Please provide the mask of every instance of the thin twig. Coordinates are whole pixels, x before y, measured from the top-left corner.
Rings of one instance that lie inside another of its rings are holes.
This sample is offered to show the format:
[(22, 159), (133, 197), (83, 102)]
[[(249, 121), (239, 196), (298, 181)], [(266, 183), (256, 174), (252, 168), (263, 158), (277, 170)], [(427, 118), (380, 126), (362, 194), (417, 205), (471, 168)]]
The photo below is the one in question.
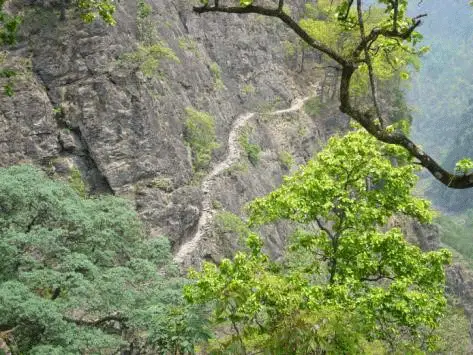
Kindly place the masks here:
[[(382, 117), (378, 102), (376, 86), (373, 68), (370, 54), (366, 45), (364, 48), (365, 60), (366, 64), (367, 64), (372, 96), (373, 104), (375, 108), (376, 115), (379, 121), (381, 128), (384, 128), (384, 121)], [(362, 4), (362, 0), (357, 0), (357, 5), (358, 19), (360, 31), (360, 35), (363, 42), (366, 40), (364, 23), (363, 19)]]

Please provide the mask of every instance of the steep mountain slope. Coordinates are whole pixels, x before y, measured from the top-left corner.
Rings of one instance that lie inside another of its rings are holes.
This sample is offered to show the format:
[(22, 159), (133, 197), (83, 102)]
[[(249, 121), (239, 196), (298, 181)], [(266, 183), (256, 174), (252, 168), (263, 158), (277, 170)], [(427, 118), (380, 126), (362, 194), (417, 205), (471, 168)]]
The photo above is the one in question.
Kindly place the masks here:
[[(311, 63), (320, 59), (317, 53), (306, 54), (304, 72), (298, 73), (296, 54), (287, 52), (281, 44), (296, 41), (283, 26), (261, 17), (243, 18), (236, 16), (197, 16), (188, 3), (156, 0), (147, 3), (128, 0), (118, 3), (116, 28), (97, 22), (86, 26), (71, 10), (64, 22), (60, 21), (57, 11), (51, 3), (35, 3), (24, 8), (25, 19), (19, 44), (3, 57), (3, 65), (16, 69), (19, 74), (13, 79), (14, 97), (1, 96), (0, 166), (5, 166), (23, 162), (39, 163), (51, 173), (69, 178), (78, 170), (92, 193), (108, 192), (132, 198), (152, 235), (167, 235), (178, 251), (181, 244), (193, 238), (208, 206), (206, 181), (214, 180), (211, 194), (219, 199), (223, 208), (236, 212), (253, 197), (267, 192), (279, 183), (287, 168), (280, 163), (279, 152), (290, 153), (299, 164), (309, 158), (315, 149), (338, 125), (337, 121), (329, 124), (333, 116), (340, 116), (335, 110), (322, 120), (317, 113), (311, 117), (283, 111), (276, 116), (258, 115), (290, 107), (293, 101), (300, 112), (303, 102), (294, 102), (296, 98), (321, 95), (322, 89), (315, 91), (313, 86), (326, 79), (323, 70), (311, 70)], [(193, 168), (192, 153), (185, 139), (186, 107), (209, 113), (214, 119), (219, 148), (212, 153), (211, 167), (202, 173)], [(247, 138), (262, 148), (259, 161), (255, 166), (242, 157), (232, 172), (232, 166), (238, 158), (238, 128), (243, 125)], [(212, 249), (201, 253), (218, 259), (225, 251), (212, 241)], [(280, 250), (282, 240), (275, 231), (273, 237)], [(299, 11), (303, 2), (294, 4), (293, 13)], [(325, 90), (334, 90), (327, 83)]]
[[(272, 190), (294, 166), (308, 160), (330, 135), (347, 127), (347, 121), (337, 109), (334, 73), (314, 66), (321, 59), (318, 53), (305, 52), (303, 71), (295, 37), (281, 24), (260, 16), (245, 17), (212, 15), (199, 16), (193, 13), (188, 1), (152, 0), (147, 1), (126, 0), (117, 3), (117, 27), (108, 27), (101, 22), (85, 25), (71, 10), (62, 23), (52, 1), (38, 1), (25, 5), (13, 1), (10, 6), (23, 7), (25, 19), (19, 44), (0, 56), (1, 65), (16, 69), (18, 75), (12, 79), (14, 97), (0, 96), (0, 167), (26, 162), (40, 165), (51, 174), (71, 180), (76, 179), (79, 173), (91, 193), (114, 193), (131, 199), (152, 236), (165, 235), (172, 241), (176, 260), (188, 266), (203, 258), (218, 260), (236, 248), (238, 242), (233, 234), (212, 233), (212, 219), (223, 210), (241, 214), (245, 203)], [(209, 168), (201, 172), (193, 166), (193, 153), (186, 139), (187, 106), (210, 114), (214, 121), (219, 148), (213, 151)], [(264, 229), (267, 246), (273, 256), (281, 256), (288, 227), (284, 224)], [(301, 13), (304, 1), (296, 0), (291, 9), (293, 14)]]

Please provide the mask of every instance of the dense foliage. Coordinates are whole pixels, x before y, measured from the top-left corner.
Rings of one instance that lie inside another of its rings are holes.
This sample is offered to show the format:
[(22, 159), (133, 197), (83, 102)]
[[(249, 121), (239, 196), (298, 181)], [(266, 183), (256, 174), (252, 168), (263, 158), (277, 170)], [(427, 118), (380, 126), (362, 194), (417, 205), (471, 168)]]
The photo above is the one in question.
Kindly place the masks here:
[[(21, 17), (17, 15), (13, 15), (4, 10), (5, 0), (0, 0), (0, 46), (10, 45), (15, 43), (18, 28), (21, 23)], [(0, 58), (0, 78), (5, 78), (10, 79), (16, 75), (15, 71), (8, 68), (1, 66), (3, 60)], [(11, 96), (13, 92), (12, 87), (9, 79), (8, 83), (4, 85), (4, 94)]]
[[(97, 18), (101, 18), (106, 23), (110, 25), (114, 25), (116, 20), (112, 17), (115, 11), (115, 6), (111, 0), (101, 0), (97, 1), (93, 0), (77, 0), (72, 2), (74, 10), (77, 10), (82, 18), (86, 22), (91, 22)], [(13, 13), (6, 8), (6, 0), (0, 0), (0, 46), (12, 44), (16, 41), (16, 36), (18, 28), (22, 21), (22, 16), (18, 13)], [(66, 2), (62, 2), (61, 6), (65, 6)], [(61, 11), (65, 11), (65, 8), (61, 8)]]
[(16, 32), (18, 27), (21, 22), (21, 17), (9, 14), (4, 10), (5, 0), (1, 0), (0, 3), (0, 46), (11, 44), (15, 42), (15, 38)]
[(436, 341), (434, 331), (442, 318), (446, 304), (444, 266), (449, 262), (450, 254), (445, 250), (424, 253), (419, 248), (408, 243), (398, 228), (382, 231), (382, 226), (395, 214), (404, 214), (426, 222), (431, 218), (427, 202), (412, 195), (411, 191), (417, 179), (414, 173), (417, 169), (402, 148), (381, 144), (366, 133), (355, 131), (342, 138), (336, 137), (331, 138), (326, 149), (291, 177), (286, 178), (282, 186), (267, 196), (257, 199), (249, 205), (250, 223), (256, 225), (287, 219), (297, 223), (299, 227), (292, 237), (286, 260), (282, 263), (272, 262), (262, 250), (262, 240), (254, 233), (247, 238), (248, 251), (237, 253), (233, 260), (223, 260), (219, 266), (205, 262), (202, 272), (193, 272), (196, 283), (186, 287), (186, 298), (193, 303), (214, 305), (214, 323), (227, 335), (208, 346), (218, 352), (248, 353), (263, 351), (278, 354), (339, 353), (366, 353), (372, 350), (404, 353), (434, 349)]
[(126, 201), (112, 196), (90, 199), (82, 198), (68, 185), (50, 180), (37, 170), (28, 166), (16, 166), (0, 170), (0, 302), (0, 334), (7, 334), (6, 340), (14, 354), (44, 354), (115, 353), (119, 350), (150, 351), (154, 353), (192, 353), (195, 340), (207, 337), (201, 316), (182, 303), (181, 288), (184, 283), (172, 262), (168, 240), (164, 238), (146, 239), (135, 213)]
[[(309, 3), (305, 5), (306, 9), (304, 16), (299, 22), (301, 26), (308, 34), (324, 43), (336, 48), (338, 52), (348, 56), (356, 50), (360, 33), (356, 12), (347, 1), (320, 0), (314, 5)], [(425, 53), (429, 48), (416, 46), (423, 37), (417, 32), (413, 32), (407, 43), (400, 43), (398, 39), (383, 37), (379, 38), (373, 45), (374, 49), (371, 55), (371, 62), (374, 75), (378, 81), (378, 85), (387, 80), (392, 80), (396, 75), (405, 80), (410, 77), (409, 70), (413, 68), (419, 68), (419, 56)], [(393, 20), (385, 15), (393, 10), (390, 6), (386, 8), (379, 6), (371, 6), (364, 16), (364, 30), (368, 33), (377, 27), (390, 27)], [(369, 92), (369, 82), (368, 63), (361, 62), (352, 82), (351, 89), (354, 96), (359, 96)], [(403, 23), (397, 25), (408, 27), (409, 23), (405, 11), (406, 1), (402, 1), (398, 20), (402, 18)]]

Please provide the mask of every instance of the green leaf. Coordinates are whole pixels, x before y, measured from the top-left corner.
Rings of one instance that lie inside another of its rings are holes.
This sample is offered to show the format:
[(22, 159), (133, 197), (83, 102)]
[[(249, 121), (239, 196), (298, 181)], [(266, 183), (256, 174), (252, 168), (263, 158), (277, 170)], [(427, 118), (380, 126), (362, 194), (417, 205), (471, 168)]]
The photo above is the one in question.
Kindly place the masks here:
[(13, 89), (13, 85), (10, 83), (8, 83), (4, 85), (4, 93), (5, 95), (10, 97), (13, 96), (14, 92)]
[(253, 1), (254, 0), (240, 0), (240, 6), (244, 7), (248, 7), (248, 6), (252, 5)]
[(409, 80), (410, 76), (408, 72), (402, 71), (401, 73), (400, 71), (400, 76), (402, 80)]
[(463, 174), (467, 174), (469, 171), (473, 169), (473, 161), (470, 159), (468, 158), (464, 158), (460, 160), (455, 164), (455, 171), (458, 173)]

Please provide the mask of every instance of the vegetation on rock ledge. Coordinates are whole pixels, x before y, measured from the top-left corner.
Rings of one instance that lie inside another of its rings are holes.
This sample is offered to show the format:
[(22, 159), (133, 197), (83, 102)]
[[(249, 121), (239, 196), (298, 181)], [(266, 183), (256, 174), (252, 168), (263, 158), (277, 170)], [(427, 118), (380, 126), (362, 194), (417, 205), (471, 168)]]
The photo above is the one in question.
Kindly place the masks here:
[(205, 170), (209, 167), (213, 150), (219, 147), (216, 139), (215, 124), (214, 118), (207, 113), (198, 111), (191, 107), (186, 108), (185, 134), (184, 138), (191, 148), (192, 154), (193, 165), (195, 172), (201, 172)]

